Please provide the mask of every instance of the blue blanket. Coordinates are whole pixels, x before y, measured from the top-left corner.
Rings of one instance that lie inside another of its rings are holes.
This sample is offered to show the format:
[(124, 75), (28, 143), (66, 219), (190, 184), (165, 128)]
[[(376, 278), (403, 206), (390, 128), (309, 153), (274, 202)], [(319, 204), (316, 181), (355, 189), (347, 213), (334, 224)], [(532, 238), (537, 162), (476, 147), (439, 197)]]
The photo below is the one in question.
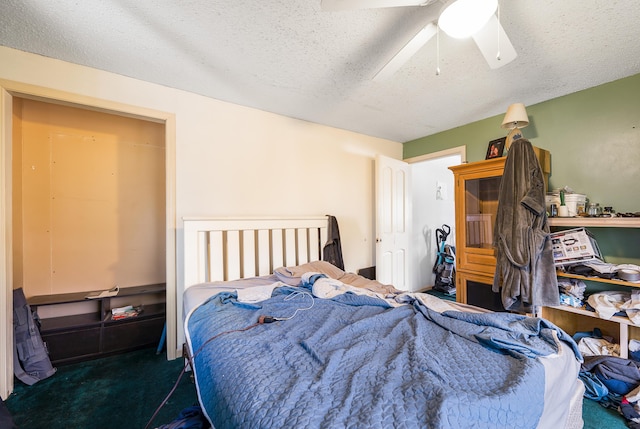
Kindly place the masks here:
[(543, 409), (544, 369), (538, 361), (529, 357), (555, 352), (553, 341), (548, 340), (549, 327), (532, 324), (506, 313), (472, 316), (455, 312), (436, 313), (418, 304), (389, 307), (384, 301), (358, 296), (340, 296), (333, 299), (315, 299), (312, 309), (298, 312), (292, 319), (257, 326), (243, 331), (233, 331), (253, 325), (261, 314), (286, 319), (300, 308), (308, 307), (307, 297), (290, 295), (300, 288), (281, 287), (275, 290), (271, 298), (258, 304), (238, 303), (235, 293), (220, 293), (195, 310), (186, 322), (191, 353), (196, 353), (194, 372), (202, 407), (215, 428), (456, 428), (535, 428)]

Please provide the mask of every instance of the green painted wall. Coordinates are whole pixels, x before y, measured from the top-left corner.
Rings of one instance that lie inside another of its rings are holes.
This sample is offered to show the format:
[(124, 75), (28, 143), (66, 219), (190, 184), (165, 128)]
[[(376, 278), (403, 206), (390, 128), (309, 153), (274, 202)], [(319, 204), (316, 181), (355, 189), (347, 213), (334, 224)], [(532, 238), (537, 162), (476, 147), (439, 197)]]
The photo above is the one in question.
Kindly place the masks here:
[[(550, 189), (568, 186), (581, 193), (586, 194), (591, 201), (599, 202), (601, 206), (612, 206), (617, 212), (640, 212), (640, 74), (527, 107), (530, 125), (522, 129), (523, 133), (534, 145), (551, 152), (551, 173), (549, 183)], [(403, 153), (404, 159), (462, 145), (467, 146), (467, 160), (471, 162), (484, 159), (489, 141), (506, 135), (506, 130), (499, 128), (504, 115), (499, 115), (450, 130), (404, 143)], [(606, 232), (597, 228), (592, 229), (607, 261), (614, 263), (640, 263), (640, 231), (605, 228)], [(515, 94), (512, 102), (520, 102)]]
[[(590, 200), (598, 202), (603, 206), (613, 206), (616, 211), (629, 212), (640, 211), (640, 74), (527, 107), (530, 125), (522, 129), (523, 133), (534, 145), (551, 152), (552, 169), (550, 179), (550, 190), (567, 185), (577, 192), (586, 194)], [(500, 128), (503, 114), (403, 144), (403, 158), (408, 158), (462, 145), (467, 146), (467, 160), (471, 162), (484, 159), (489, 141), (506, 135), (507, 131)], [(516, 94), (512, 102), (519, 102)]]

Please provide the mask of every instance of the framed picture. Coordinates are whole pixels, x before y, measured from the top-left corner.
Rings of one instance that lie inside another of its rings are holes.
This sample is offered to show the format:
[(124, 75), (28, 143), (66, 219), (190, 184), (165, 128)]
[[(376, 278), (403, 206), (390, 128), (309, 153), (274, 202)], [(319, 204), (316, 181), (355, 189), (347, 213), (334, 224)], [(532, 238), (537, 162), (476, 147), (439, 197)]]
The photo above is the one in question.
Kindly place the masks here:
[(506, 136), (501, 138), (490, 141), (488, 147), (485, 159), (490, 159), (504, 156), (503, 155), (504, 147), (505, 146)]

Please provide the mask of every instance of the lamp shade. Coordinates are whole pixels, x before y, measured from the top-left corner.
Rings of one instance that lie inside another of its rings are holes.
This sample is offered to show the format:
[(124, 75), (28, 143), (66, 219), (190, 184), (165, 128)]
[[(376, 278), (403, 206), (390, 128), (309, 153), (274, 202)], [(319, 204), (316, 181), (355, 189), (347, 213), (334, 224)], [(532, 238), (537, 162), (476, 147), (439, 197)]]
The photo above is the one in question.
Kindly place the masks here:
[(514, 103), (509, 106), (506, 113), (502, 123), (501, 127), (506, 129), (517, 128), (522, 128), (526, 127), (529, 123), (528, 115), (527, 114), (526, 109), (523, 103)]
[(445, 8), (439, 17), (438, 21), (438, 25), (445, 33), (451, 37), (460, 39), (470, 37), (482, 29), (491, 17), (496, 12), (498, 5), (498, 0), (456, 0)]

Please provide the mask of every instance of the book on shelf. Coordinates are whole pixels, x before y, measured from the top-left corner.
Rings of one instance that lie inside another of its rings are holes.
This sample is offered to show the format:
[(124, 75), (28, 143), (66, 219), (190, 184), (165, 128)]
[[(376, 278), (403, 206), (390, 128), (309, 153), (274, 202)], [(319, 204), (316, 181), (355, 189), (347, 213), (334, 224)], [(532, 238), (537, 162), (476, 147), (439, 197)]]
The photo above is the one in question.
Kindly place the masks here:
[(138, 316), (142, 311), (142, 306), (135, 306), (129, 305), (127, 306), (114, 308), (111, 310), (112, 316), (111, 315), (112, 320), (118, 320)]

